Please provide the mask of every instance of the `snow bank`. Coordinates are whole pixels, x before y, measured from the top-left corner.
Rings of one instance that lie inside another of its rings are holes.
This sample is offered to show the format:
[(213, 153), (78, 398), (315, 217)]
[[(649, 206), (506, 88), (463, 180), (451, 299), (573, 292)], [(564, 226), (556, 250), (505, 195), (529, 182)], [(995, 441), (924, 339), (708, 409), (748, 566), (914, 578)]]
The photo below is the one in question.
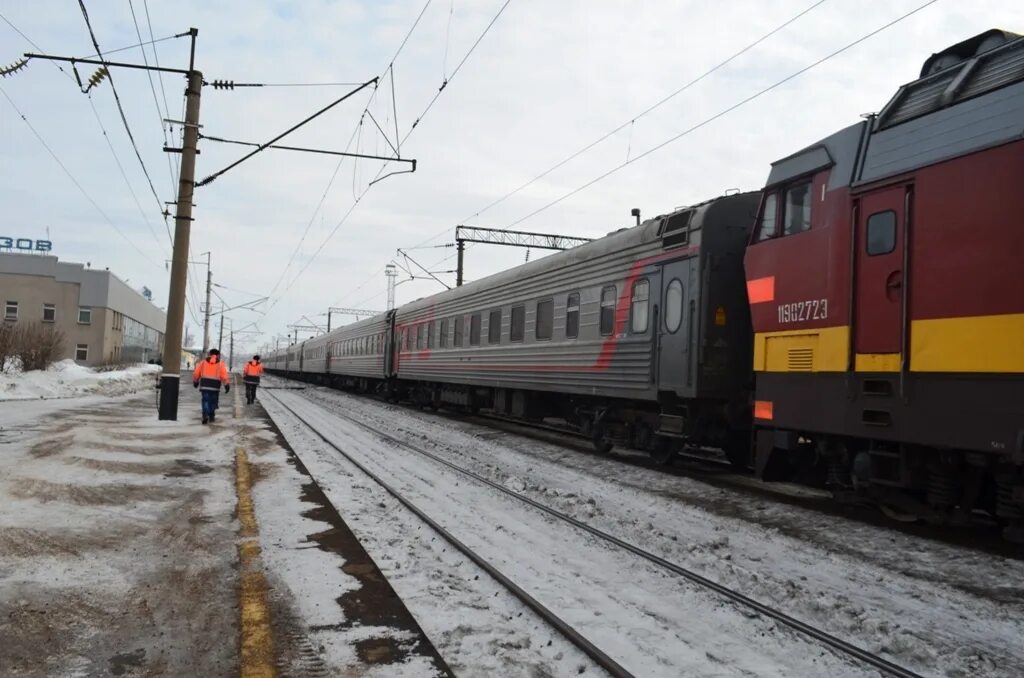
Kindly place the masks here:
[(153, 388), (155, 378), (161, 370), (160, 366), (139, 364), (109, 371), (100, 371), (79, 365), (72, 360), (66, 359), (52, 365), (46, 370), (36, 370), (25, 372), (0, 373), (0, 401), (60, 398), (67, 398), (90, 394), (114, 396), (137, 392), (147, 388)]

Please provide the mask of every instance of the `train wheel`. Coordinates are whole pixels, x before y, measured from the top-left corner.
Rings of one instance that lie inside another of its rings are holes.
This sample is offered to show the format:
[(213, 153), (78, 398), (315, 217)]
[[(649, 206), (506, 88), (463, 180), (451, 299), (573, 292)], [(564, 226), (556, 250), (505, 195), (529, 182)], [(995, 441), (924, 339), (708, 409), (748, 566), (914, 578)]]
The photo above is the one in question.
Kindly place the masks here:
[(658, 438), (649, 453), (652, 460), (657, 464), (662, 466), (669, 465), (675, 457), (677, 452), (677, 446), (673, 440), (668, 438)]
[(611, 451), (614, 445), (608, 435), (606, 426), (602, 423), (595, 423), (592, 428), (591, 432), (594, 449), (601, 454), (606, 454)]

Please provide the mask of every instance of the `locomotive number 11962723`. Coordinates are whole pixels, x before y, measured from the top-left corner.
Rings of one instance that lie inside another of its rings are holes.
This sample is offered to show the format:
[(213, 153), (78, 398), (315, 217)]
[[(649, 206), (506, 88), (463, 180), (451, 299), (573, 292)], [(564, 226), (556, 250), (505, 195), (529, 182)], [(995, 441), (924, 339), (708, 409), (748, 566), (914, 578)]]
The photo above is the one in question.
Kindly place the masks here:
[(828, 315), (828, 299), (815, 299), (781, 304), (777, 307), (779, 323), (792, 323), (827, 319)]

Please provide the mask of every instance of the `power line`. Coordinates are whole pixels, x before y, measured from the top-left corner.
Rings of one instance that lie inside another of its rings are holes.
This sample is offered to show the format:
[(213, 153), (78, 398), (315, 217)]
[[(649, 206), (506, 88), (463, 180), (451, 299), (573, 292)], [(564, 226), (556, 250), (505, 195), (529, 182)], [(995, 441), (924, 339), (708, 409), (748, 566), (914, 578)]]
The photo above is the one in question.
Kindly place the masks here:
[[(161, 214), (164, 214), (164, 206), (156, 191), (149, 173), (142, 158), (126, 117), (125, 113), (115, 86), (113, 76), (109, 73), (108, 80), (123, 124), (132, 146)], [(83, 0), (79, 0), (79, 5), (93, 44), (100, 59), (105, 59), (99, 46), (94, 32)], [(168, 224), (165, 219), (165, 226), (169, 239), (173, 241)]]
[(43, 138), (2, 87), (0, 92), (29, 128), (37, 139), (60, 167), (65, 174), (88, 201), (111, 227), (142, 256), (155, 265), (157, 265), (155, 261), (141, 249), (118, 227), (86, 191), (49, 145)]
[[(351, 215), (358, 204), (384, 172), (385, 164), (378, 172), (375, 178), (354, 201), (348, 210), (328, 235), (321, 243), (300, 271), (291, 281), (278, 298), (268, 307), (268, 311), (289, 291), (295, 283), (304, 273)], [(417, 118), (400, 142), (404, 144), (415, 130), (418, 124), (434, 104), (446, 86), (457, 74), (508, 6), (512, 0), (505, 0), (502, 6), (484, 29), (456, 67), (446, 82), (434, 96), (421, 115)]]
[[(272, 297), (285, 277), (299, 250), (304, 242), (336, 179), (345, 158), (339, 159), (311, 217), (296, 247), (268, 297)], [(426, 0), (415, 20), (405, 35), (381, 76), (389, 72), (391, 79), (392, 102), (394, 107), (394, 63), (402, 52), (433, 0)], [(360, 121), (353, 130), (345, 150), (349, 150), (361, 128), (362, 116), (368, 111), (376, 96), (379, 88), (375, 87), (360, 117)], [(275, 298), (267, 307), (267, 312), (275, 306), (279, 298)], [(400, 145), (397, 133), (397, 114), (396, 117), (396, 144), (400, 150)]]
[(606, 172), (526, 215), (508, 224), (505, 228), (511, 228), (525, 221), (608, 177), (629, 165), (642, 159), (752, 101), (807, 72), (821, 64), (895, 25), (933, 4), (939, 0), (930, 0), (925, 3), (827, 55), (711, 116), (636, 156), (614, 167)]
[[(125, 51), (162, 42), (187, 36), (190, 33), (184, 33), (166, 36), (158, 39), (154, 39), (151, 32), (150, 41), (144, 41), (140, 34), (139, 38), (140, 42), (135, 44), (130, 45), (106, 51), (103, 54), (108, 55)], [(80, 57), (83, 59), (104, 55), (98, 53)]]
[(685, 84), (642, 111), (592, 142), (579, 149), (543, 172), (492, 202), (472, 215), (464, 218), (461, 223), (466, 223), (501, 203), (580, 156), (652, 112), (708, 77), (798, 20), (828, 0), (818, 0), (794, 16), (763, 35)]
[[(152, 73), (149, 69), (149, 62), (132, 0), (128, 0), (130, 11), (137, 36), (140, 42), (138, 46), (142, 54), (148, 80), (162, 133), (164, 146), (168, 147), (167, 124), (164, 120), (170, 118), (169, 111), (162, 111), (157, 96)], [(172, 194), (175, 187), (173, 164), (170, 157), (171, 153), (165, 153), (171, 182)], [(173, 240), (168, 227), (168, 237), (173, 247)]]

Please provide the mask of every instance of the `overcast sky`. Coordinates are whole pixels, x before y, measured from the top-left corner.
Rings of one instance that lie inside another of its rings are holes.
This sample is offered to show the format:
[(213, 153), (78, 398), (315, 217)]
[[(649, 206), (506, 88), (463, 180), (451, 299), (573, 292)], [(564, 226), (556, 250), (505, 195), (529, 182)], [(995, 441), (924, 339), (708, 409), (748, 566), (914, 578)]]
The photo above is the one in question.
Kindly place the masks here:
[[(242, 310), (229, 314), (238, 329), (255, 321), (262, 334), (245, 339), (250, 348), (270, 340), (304, 316), (322, 324), (329, 305), (383, 310), (386, 300), (384, 266), (406, 247), (412, 256), (432, 270), (454, 269), (453, 230), (458, 223), (595, 237), (631, 223), (631, 207), (651, 216), (738, 189), (758, 189), (775, 161), (884, 106), (900, 85), (915, 78), (928, 55), (992, 27), (1024, 33), (1024, 5), (1003, 0), (940, 0), (907, 19), (528, 219), (519, 220), (567, 193), (917, 7), (927, 0), (721, 0), (511, 0), (458, 72), (452, 74), (506, 0), (433, 0), (394, 63), (394, 100), (387, 68), (426, 0), (305, 0), (299, 2), (147, 0), (153, 35), (160, 38), (198, 27), (196, 65), (208, 80), (269, 83), (360, 82), (385, 74), (377, 91), (366, 89), (287, 138), (291, 145), (389, 155), (389, 144), (362, 110), (367, 107), (395, 144), (395, 110), (403, 157), (418, 160), (416, 173), (393, 176), (367, 189), (382, 163), (267, 150), (196, 191), (192, 252), (212, 251), (213, 277), (229, 306), (270, 294), (260, 313)], [(60, 259), (107, 267), (136, 287), (148, 286), (159, 306), (167, 304), (169, 240), (163, 219), (123, 126), (107, 81), (86, 97), (69, 76), (43, 61), (34, 61), (0, 85), (99, 208), (80, 192), (4, 97), (0, 97), (1, 235), (51, 239)], [(352, 88), (329, 86), (202, 90), (201, 121), (205, 135), (265, 142)], [(177, 74), (150, 81), (144, 72), (119, 69), (112, 77), (160, 202), (175, 200), (177, 170), (168, 166), (161, 117), (181, 118), (184, 80)], [(0, 1), (0, 14), (48, 53), (86, 57), (94, 52), (79, 5), (74, 0)], [(85, 0), (99, 45), (105, 51), (139, 43), (131, 12), (134, 8), (144, 40), (150, 40), (144, 0)], [(583, 155), (489, 210), (489, 204), (620, 125), (812, 5), (816, 6), (792, 24)], [(476, 279), (523, 262), (525, 250), (477, 245), (467, 251), (466, 279)], [(201, 141), (196, 177), (206, 177), (244, 154), (245, 148)], [(0, 66), (34, 48), (0, 19)], [(160, 65), (187, 68), (187, 38), (157, 43)], [(397, 286), (398, 304), (443, 290), (437, 282), (414, 280)], [(193, 267), (190, 298), (198, 315), (205, 267)], [(112, 60), (143, 62), (138, 48), (111, 55)], [(414, 130), (409, 131), (447, 77), (452, 79)], [(193, 336), (202, 331), (190, 312), (185, 319)], [(393, 162), (383, 172), (406, 169)], [(438, 274), (451, 285), (454, 274)]]

